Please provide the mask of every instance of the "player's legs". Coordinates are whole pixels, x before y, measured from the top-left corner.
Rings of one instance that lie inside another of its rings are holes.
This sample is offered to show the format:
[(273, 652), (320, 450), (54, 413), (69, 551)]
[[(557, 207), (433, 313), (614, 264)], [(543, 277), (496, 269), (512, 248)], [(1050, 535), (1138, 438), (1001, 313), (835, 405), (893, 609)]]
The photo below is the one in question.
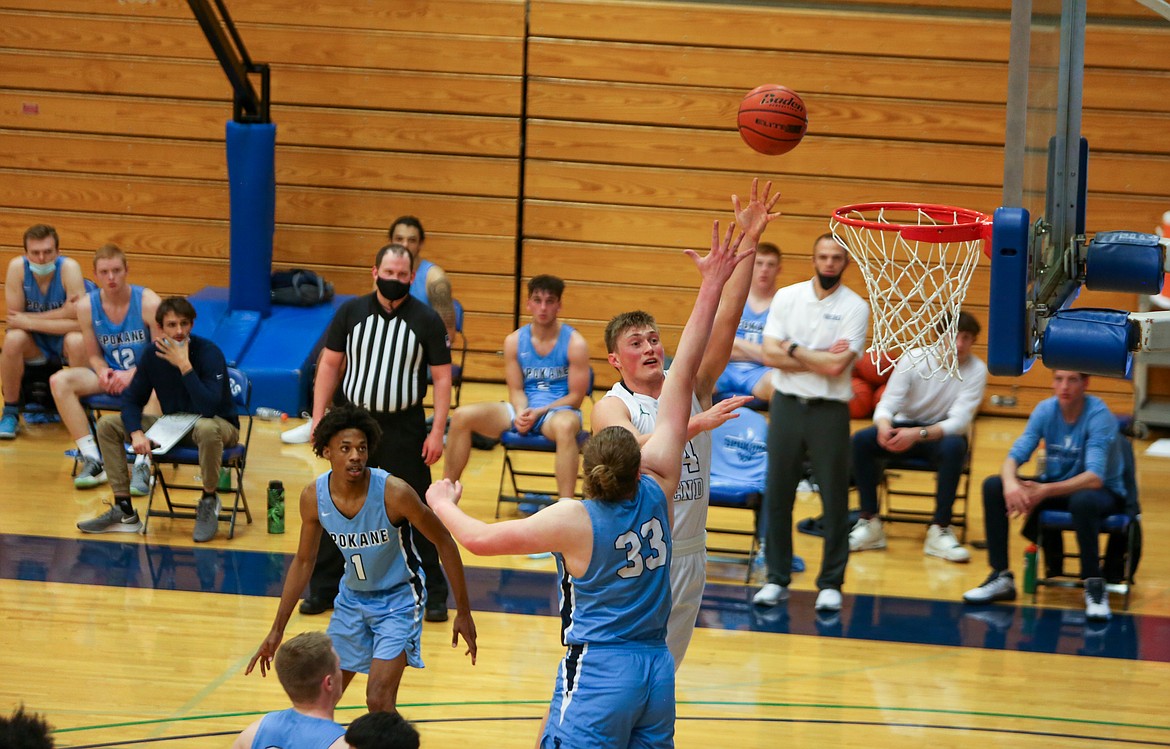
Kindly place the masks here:
[(374, 659), (371, 663), (366, 693), (366, 703), (370, 712), (395, 712), (397, 695), (406, 664), (406, 653), (400, 653), (398, 657), (390, 660)]
[(581, 428), (581, 413), (575, 409), (560, 409), (547, 414), (540, 425), (541, 434), (556, 443), (555, 462), (555, 473), (559, 497), (575, 497), (579, 468), (579, 449), (577, 438)]
[(214, 494), (217, 487), (219, 474), (222, 463), (224, 448), (233, 446), (238, 442), (239, 432), (235, 426), (221, 417), (197, 419), (191, 433), (191, 439), (198, 448), (202, 483), (204, 494)]
[(848, 500), (850, 439), (848, 406), (845, 402), (821, 401), (807, 406), (806, 441), (814, 475), (820, 488), (823, 509), (824, 537), (824, 553), (821, 570), (816, 583), (819, 589), (841, 589), (849, 554)]
[(103, 392), (98, 376), (93, 370), (83, 366), (71, 366), (54, 373), (50, 378), (50, 386), (58, 412), (70, 435), (75, 441), (90, 436), (89, 424), (79, 398)]
[[(567, 749), (574, 747), (626, 746), (636, 721), (642, 713), (646, 682), (640, 664), (641, 649), (636, 646), (606, 646), (572, 645), (559, 665), (553, 698), (540, 747)], [(669, 652), (660, 649), (664, 657), (669, 659)]]
[(767, 518), (765, 553), (767, 564), (767, 582), (787, 587), (791, 580), (793, 548), (793, 512), (796, 490), (803, 473), (804, 433), (815, 426), (808, 424), (804, 408), (796, 398), (776, 393), (771, 403), (767, 442), (768, 454), (768, 467), (765, 494), (765, 510)]
[(19, 405), (21, 385), (26, 360), (39, 360), (44, 356), (31, 335), (24, 330), (10, 329), (6, 332), (3, 347), (0, 351), (0, 387), (2, 387), (5, 405)]
[(477, 433), (491, 437), (497, 437), (511, 426), (511, 418), (507, 404), (502, 402), (478, 403), (461, 406), (452, 412), (444, 453), (444, 477), (453, 481), (459, 480), (468, 462), (471, 448), (472, 434)]
[(62, 348), (64, 360), (72, 367), (83, 367), (87, 365), (88, 361), (88, 357), (83, 337), (80, 332), (75, 331), (65, 334), (63, 339)]
[(751, 394), (755, 397), (766, 402), (770, 402), (774, 389), (771, 369), (764, 369), (751, 389)]
[[(130, 480), (126, 459), (125, 446), (128, 436), (120, 413), (105, 414), (97, 423), (97, 440), (108, 478), (110, 488), (116, 499), (124, 497), (129, 501), (130, 492), (129, 488)], [(144, 430), (153, 422), (153, 418), (144, 416), (142, 425)]]
[(951, 523), (954, 504), (968, 449), (968, 443), (966, 435), (945, 435), (934, 447), (934, 456), (937, 472), (936, 507), (932, 523), (941, 527), (948, 527)]

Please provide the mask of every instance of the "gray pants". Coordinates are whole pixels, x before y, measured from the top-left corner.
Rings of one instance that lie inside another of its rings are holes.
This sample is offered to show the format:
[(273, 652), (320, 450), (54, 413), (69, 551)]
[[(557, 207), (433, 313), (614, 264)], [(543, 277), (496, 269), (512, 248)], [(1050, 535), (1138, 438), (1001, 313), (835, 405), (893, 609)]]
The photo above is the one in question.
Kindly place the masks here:
[(823, 559), (817, 582), (818, 589), (841, 589), (849, 556), (848, 533), (848, 511), (850, 428), (848, 406), (846, 402), (815, 399), (801, 399), (776, 392), (771, 402), (767, 443), (769, 460), (764, 500), (767, 519), (765, 551), (768, 571), (768, 582), (787, 587), (790, 583), (793, 554), (793, 511), (797, 487), (802, 477), (804, 460), (807, 453), (821, 495), (825, 533)]
[[(191, 432), (180, 444), (195, 445), (199, 451), (200, 472), (204, 490), (213, 492), (216, 487), (224, 448), (234, 446), (239, 440), (239, 429), (221, 417), (201, 418), (197, 420)], [(115, 496), (129, 496), (130, 481), (124, 444), (129, 440), (120, 414), (112, 413), (103, 416), (97, 423), (97, 441), (111, 489)], [(157, 416), (142, 414), (142, 426), (145, 431), (157, 420)]]

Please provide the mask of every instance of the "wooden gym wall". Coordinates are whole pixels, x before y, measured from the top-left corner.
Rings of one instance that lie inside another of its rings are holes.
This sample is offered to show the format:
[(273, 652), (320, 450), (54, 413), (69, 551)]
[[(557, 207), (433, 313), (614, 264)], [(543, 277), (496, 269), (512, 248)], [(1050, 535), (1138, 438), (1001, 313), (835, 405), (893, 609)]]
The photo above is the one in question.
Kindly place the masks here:
[[(314, 267), (350, 294), (369, 290), (369, 261), (395, 215), (414, 212), (428, 226), (427, 256), (446, 268), (466, 309), (472, 379), (500, 379), (499, 347), (513, 324), (516, 282), (547, 271), (569, 281), (563, 316), (587, 334), (600, 386), (613, 381), (600, 338), (605, 321), (616, 311), (640, 307), (655, 312), (672, 347), (689, 309), (696, 276), (678, 250), (705, 247), (712, 218), (728, 218), (731, 192), (745, 193), (753, 175), (773, 178), (783, 193), (784, 218), (768, 234), (785, 251), (782, 284), (809, 277), (811, 240), (827, 229), (827, 215), (839, 204), (875, 199), (923, 200), (991, 210), (1000, 203), (1010, 0), (953, 0), (943, 9), (922, 0), (779, 4), (540, 0), (252, 0), (229, 4), (253, 59), (272, 64), (273, 120), (278, 125), (276, 265)], [(230, 116), (230, 89), (184, 0), (0, 0), (0, 261), (20, 252), (20, 234), (33, 222), (55, 223), (66, 251), (87, 268), (94, 248), (112, 240), (131, 252), (133, 278), (165, 294), (227, 284), (227, 195), (222, 125)], [(1090, 0), (1084, 130), (1093, 146), (1088, 228), (1150, 230), (1170, 204), (1167, 144), (1170, 25), (1130, 0)], [(804, 94), (812, 124), (802, 147), (783, 157), (762, 157), (746, 149), (733, 128), (741, 94), (762, 82), (781, 82)], [(1041, 367), (1020, 379), (992, 378), (985, 411), (1023, 414), (1048, 393), (1048, 375)], [(988, 282), (986, 263), (977, 271), (966, 306), (986, 321)], [(1133, 296), (1084, 293), (1080, 304), (1135, 309)], [(1129, 409), (1129, 383), (1097, 379), (1117, 410)], [(992, 395), (1017, 397), (1014, 409), (990, 405)], [(515, 278), (517, 235), (523, 252), (520, 279)], [(861, 279), (851, 270), (846, 281), (860, 291)]]

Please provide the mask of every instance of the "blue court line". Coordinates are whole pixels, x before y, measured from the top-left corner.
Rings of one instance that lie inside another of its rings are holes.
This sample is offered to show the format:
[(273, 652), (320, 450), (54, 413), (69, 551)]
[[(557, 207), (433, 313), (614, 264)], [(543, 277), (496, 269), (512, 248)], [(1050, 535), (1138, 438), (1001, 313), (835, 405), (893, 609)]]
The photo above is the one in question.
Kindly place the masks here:
[[(847, 593), (842, 611), (827, 616), (813, 611), (814, 592), (794, 591), (790, 600), (770, 609), (751, 605), (752, 588), (741, 585), (708, 583), (699, 617), (699, 627), (805, 635), (898, 643), (935, 645), (1170, 662), (1170, 618), (1117, 612), (1109, 623), (1086, 623), (1082, 611), (1003, 605), (975, 607), (956, 602)], [(278, 597), (291, 554), (205, 547), (176, 547), (139, 540), (135, 542), (0, 534), (0, 579), (62, 583), (96, 584), (118, 587)], [(466, 572), (473, 610), (555, 617), (558, 612), (556, 574), (549, 572), (467, 567)]]

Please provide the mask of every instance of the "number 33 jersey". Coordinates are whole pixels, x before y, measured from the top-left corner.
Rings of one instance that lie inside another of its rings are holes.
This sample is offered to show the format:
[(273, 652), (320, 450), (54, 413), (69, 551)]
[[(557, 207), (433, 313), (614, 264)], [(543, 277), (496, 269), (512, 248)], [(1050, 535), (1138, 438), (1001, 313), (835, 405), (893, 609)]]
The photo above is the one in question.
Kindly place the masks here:
[(424, 580), (418, 554), (412, 543), (409, 524), (404, 522), (397, 528), (388, 519), (385, 504), (385, 490), (388, 471), (369, 467), (370, 478), (367, 496), (361, 508), (353, 518), (348, 518), (339, 511), (332, 500), (329, 488), (330, 470), (317, 478), (316, 487), (319, 520), (324, 530), (333, 539), (345, 560), (345, 570), (342, 582), (351, 590), (368, 591), (388, 590), (407, 582), (420, 591)]
[(561, 578), (559, 595), (562, 620), (562, 643), (566, 645), (656, 641), (664, 641), (671, 604), (669, 576), (671, 537), (665, 496), (655, 479), (642, 475), (634, 499), (616, 502), (589, 499), (583, 500), (592, 524), (593, 536), (592, 556), (586, 573), (579, 578), (568, 574), (561, 554), (555, 554)]

